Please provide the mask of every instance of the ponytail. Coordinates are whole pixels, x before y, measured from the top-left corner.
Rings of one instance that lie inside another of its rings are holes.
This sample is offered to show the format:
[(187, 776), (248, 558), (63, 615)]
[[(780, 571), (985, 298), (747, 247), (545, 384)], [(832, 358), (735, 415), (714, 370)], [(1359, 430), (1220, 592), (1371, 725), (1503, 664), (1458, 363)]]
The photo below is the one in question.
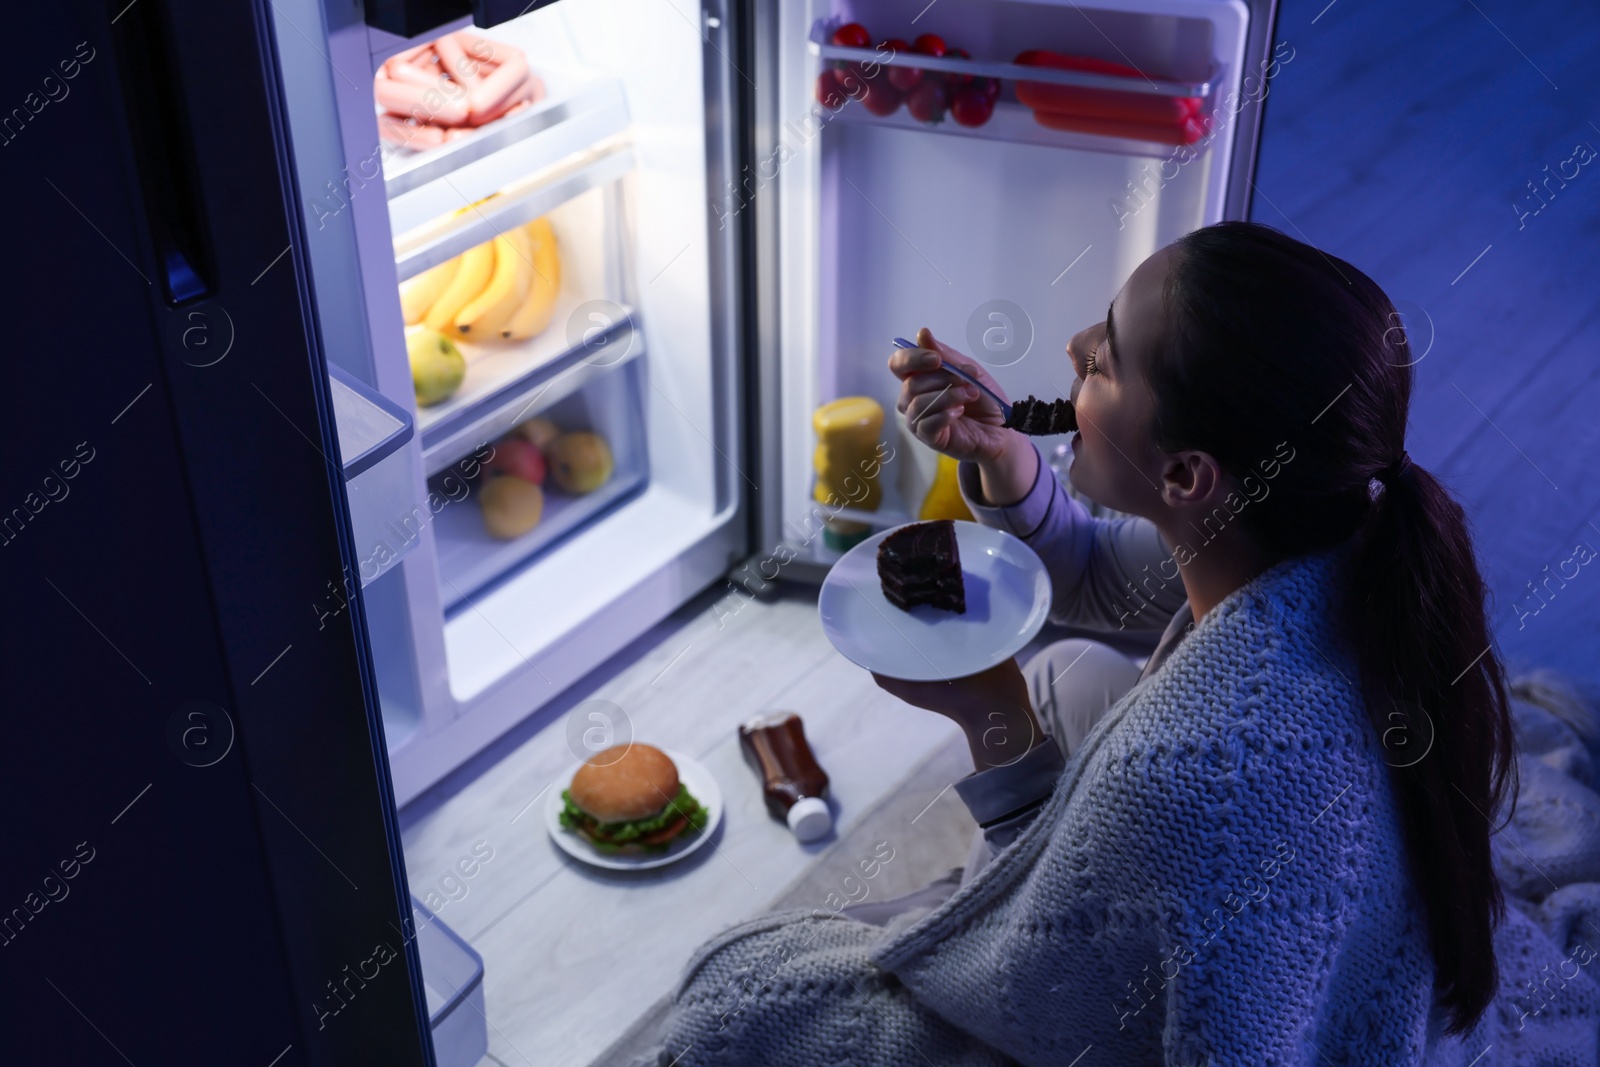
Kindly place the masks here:
[(1461, 506), (1431, 474), (1410, 461), (1403, 451), (1414, 365), (1401, 319), (1380, 287), (1351, 264), (1261, 224), (1228, 221), (1194, 231), (1177, 241), (1163, 296), (1167, 337), (1153, 354), (1146, 378), (1154, 398), (1153, 438), (1162, 451), (1205, 450), (1239, 480), (1286, 441), (1294, 448), (1294, 463), (1283, 465), (1270, 495), (1240, 514), (1240, 521), (1268, 554), (1284, 560), (1353, 541), (1342, 613), (1360, 665), (1362, 693), (1389, 764), (1413, 882), (1419, 891), (1435, 963), (1437, 1000), (1448, 1010), (1447, 1033), (1467, 1032), (1486, 1011), (1498, 986), (1492, 932), (1505, 913), (1505, 899), (1491, 863), (1491, 825), (1507, 795), (1515, 796), (1514, 746), (1503, 668), (1492, 644), (1483, 584)]
[(1488, 830), (1508, 792), (1514, 797), (1516, 778), (1511, 723), (1502, 666), (1492, 647), (1485, 611), (1485, 590), (1461, 507), (1431, 473), (1411, 463), (1387, 478), (1353, 554), (1346, 606), (1348, 629), (1357, 646), (1370, 709), (1390, 766), (1413, 876), (1424, 902), (1439, 986), (1438, 997), (1452, 1017), (1447, 1033), (1463, 1033), (1487, 1008), (1499, 984), (1491, 933), (1506, 911), (1501, 885), (1492, 867)]

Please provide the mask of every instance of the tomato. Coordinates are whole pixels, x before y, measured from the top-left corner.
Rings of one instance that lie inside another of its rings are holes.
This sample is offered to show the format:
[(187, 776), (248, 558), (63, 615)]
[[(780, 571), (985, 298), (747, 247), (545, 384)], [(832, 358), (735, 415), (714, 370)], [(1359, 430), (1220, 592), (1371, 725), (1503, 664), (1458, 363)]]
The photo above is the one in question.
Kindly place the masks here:
[(932, 34), (924, 34), (917, 37), (912, 43), (912, 50), (921, 54), (937, 57), (945, 56), (947, 52), (945, 42), (939, 36)]
[(887, 78), (890, 84), (896, 89), (907, 92), (915, 88), (923, 81), (924, 71), (919, 68), (893, 66), (888, 68)]
[(840, 84), (841, 71), (825, 70), (819, 74), (816, 84), (816, 100), (831, 111), (839, 109), (850, 99)]
[(943, 79), (934, 73), (930, 73), (906, 96), (906, 105), (909, 112), (916, 120), (927, 123), (937, 123), (943, 120), (947, 108), (946, 91)]
[(845, 68), (834, 72), (836, 84), (846, 97), (852, 99), (861, 99), (869, 80), (864, 77), (853, 62)]
[(879, 116), (888, 116), (897, 111), (902, 102), (902, 94), (883, 79), (873, 79), (868, 82), (865, 93), (860, 98), (862, 104), (872, 113)]
[[(946, 78), (954, 93), (958, 93), (963, 89), (974, 83), (975, 77), (969, 74), (961, 74), (947, 73)], [(949, 49), (946, 54), (947, 58), (968, 59), (972, 57), (963, 49)]]
[[(921, 69), (902, 66), (885, 66), (885, 75), (890, 85), (903, 92), (911, 90), (922, 80), (923, 73)], [(901, 39), (893, 38), (880, 43), (878, 49), (880, 54), (888, 51), (895, 55), (902, 55), (911, 52), (911, 46)]]
[(958, 124), (969, 127), (977, 127), (986, 123), (992, 115), (994, 108), (994, 100), (981, 89), (974, 86), (970, 86), (958, 93), (951, 105), (950, 113)]
[(997, 100), (1001, 93), (1002, 86), (1000, 80), (995, 78), (980, 78), (976, 80), (979, 87), (991, 101)]
[(846, 47), (867, 48), (871, 46), (871, 38), (865, 27), (858, 23), (851, 22), (844, 25), (834, 32), (832, 39), (833, 44)]

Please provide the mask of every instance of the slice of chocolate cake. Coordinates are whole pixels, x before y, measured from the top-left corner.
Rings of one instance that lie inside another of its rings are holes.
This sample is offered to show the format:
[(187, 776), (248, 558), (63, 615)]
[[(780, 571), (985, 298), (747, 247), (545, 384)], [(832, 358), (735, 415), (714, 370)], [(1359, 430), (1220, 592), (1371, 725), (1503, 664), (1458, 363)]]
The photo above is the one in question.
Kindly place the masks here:
[(1076, 431), (1078, 427), (1075, 410), (1068, 399), (1038, 400), (1031, 394), (1024, 399), (1013, 402), (1010, 418), (1003, 424), (1007, 428), (1013, 428), (1030, 435), (1050, 435)]
[(965, 613), (964, 587), (954, 522), (949, 519), (910, 524), (895, 530), (880, 543), (876, 559), (882, 590), (888, 600), (904, 611), (920, 603), (959, 613)]

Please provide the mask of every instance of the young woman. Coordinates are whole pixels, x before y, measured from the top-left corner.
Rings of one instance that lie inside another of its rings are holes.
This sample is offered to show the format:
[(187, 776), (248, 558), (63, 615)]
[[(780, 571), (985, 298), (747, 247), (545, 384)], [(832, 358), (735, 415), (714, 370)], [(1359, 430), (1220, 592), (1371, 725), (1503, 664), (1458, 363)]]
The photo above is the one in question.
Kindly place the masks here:
[(696, 1063), (1033, 1063), (1467, 1063), (1482, 1051), (1498, 979), (1493, 935), (1504, 908), (1489, 841), (1515, 776), (1507, 695), (1485, 614), (1484, 589), (1460, 506), (1404, 449), (1413, 357), (1390, 300), (1354, 266), (1258, 224), (1224, 223), (1198, 230), (1146, 259), (1096, 322), (1068, 342), (1078, 420), (1071, 480), (1084, 495), (1137, 519), (1094, 520), (1054, 480), (1032, 440), (1007, 429), (993, 401), (937, 369), (953, 362), (1001, 391), (981, 366), (922, 331), (917, 348), (892, 355), (902, 409), (920, 440), (960, 461), (960, 488), (980, 521), (1013, 531), (1041, 554), (1054, 582), (1053, 620), (1108, 628), (1163, 628), (1157, 649), (1141, 669), (1106, 646), (1081, 641), (1048, 648), (1024, 670), (1013, 661), (976, 676), (922, 684), (878, 678), (885, 689), (964, 726), (978, 770), (956, 784), (983, 833), (962, 875), (885, 906), (766, 916), (727, 930), (696, 953), (679, 987), (674, 1053)]

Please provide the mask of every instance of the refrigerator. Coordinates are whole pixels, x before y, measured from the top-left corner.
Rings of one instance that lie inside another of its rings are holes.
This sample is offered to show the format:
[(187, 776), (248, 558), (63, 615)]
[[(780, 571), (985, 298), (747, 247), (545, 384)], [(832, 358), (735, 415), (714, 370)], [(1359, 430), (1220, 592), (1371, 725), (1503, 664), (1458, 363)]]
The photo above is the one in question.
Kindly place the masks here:
[[(1063, 340), (1097, 317), (1135, 264), (1192, 227), (1240, 213), (1251, 170), (1257, 109), (1230, 115), (1267, 74), (1269, 8), (1209, 1), (1072, 5), (962, 1), (699, 6), (566, 0), (470, 30), (486, 55), (506, 47), (522, 53), (545, 91), (532, 106), (437, 146), (374, 102), (373, 81), (424, 42), (472, 25), (470, 16), (421, 29), (375, 9), (367, 16), (306, 0), (270, 4), (316, 306), (328, 360), (396, 414), (396, 445), (348, 484), (360, 562), (328, 596), (332, 611), (358, 587), (367, 603), (395, 801), (404, 804), (711, 583), (748, 597), (779, 579), (818, 581), (845, 542), (822, 535), (824, 524), (878, 529), (914, 519), (934, 473), (933, 457), (895, 419), (889, 340), (923, 326), (984, 360), (1011, 394), (1065, 395), (1072, 379)], [(550, 221), (560, 256), (559, 290), (548, 328), (523, 343), (461, 340), (467, 379), (442, 403), (415, 402), (399, 286), (539, 217)], [(1135, 141), (1127, 128), (1104, 133), (1046, 128), (1016, 96), (1016, 54), (1044, 47), (1124, 63), (1153, 76), (1141, 79), (1072, 70), (1034, 74), (1052, 88), (1135, 84), (1151, 102), (1195, 98), (1213, 126), (1188, 144)], [(472, 469), (518, 426), (538, 417), (606, 440), (613, 468), (601, 488), (573, 496), (546, 479), (538, 525), (509, 539), (487, 533)], [(995, 74), (1001, 95), (985, 123), (919, 122), (906, 105), (883, 117), (853, 99), (836, 109), (817, 99), (822, 72), (878, 61), (886, 73), (915, 59), (876, 42), (936, 33), (976, 58), (945, 58), (946, 69)], [(883, 466), (873, 510), (818, 501), (813, 411), (841, 396), (872, 397), (884, 412)], [(847, 22), (875, 34), (868, 48), (833, 43)]]
[[(924, 327), (983, 362), (1011, 396), (1068, 394), (1067, 337), (1095, 320), (1140, 260), (1194, 227), (1246, 214), (1269, 80), (1294, 52), (1274, 39), (1272, 0), (755, 0), (560, 0), (526, 5), (477, 0), (270, 0), (223, 13), (183, 0), (139, 0), (54, 13), (36, 36), (69, 58), (79, 38), (101, 61), (77, 59), (99, 90), (47, 136), (110, 137), (97, 200), (70, 184), (41, 192), (66, 225), (79, 215), (140, 275), (149, 321), (150, 396), (166, 396), (170, 483), (182, 486), (213, 637), (198, 657), (221, 664), (208, 707), (250, 758), (213, 817), (259, 845), (230, 870), (273, 888), (255, 901), (282, 969), (262, 978), (285, 1037), (284, 1062), (350, 1062), (380, 1047), (396, 1062), (430, 1062), (431, 1000), (415, 938), (396, 937), (411, 987), (387, 995), (383, 1026), (353, 1023), (330, 1042), (304, 1039), (328, 1028), (330, 978), (373, 953), (348, 930), (357, 903), (308, 886), (331, 875), (306, 844), (362, 857), (344, 880), (384, 886), (390, 927), (417, 921), (405, 885), (395, 814), (697, 595), (758, 596), (780, 581), (820, 582), (850, 536), (916, 519), (939, 469), (896, 414), (891, 339)], [(878, 489), (865, 501), (831, 501), (818, 462), (817, 409), (843, 397), (869, 398), (883, 412)], [(474, 336), (458, 314), (438, 321), (460, 357), (429, 364), (426, 290), (483, 268), (486, 247), (528, 259), (513, 310)], [(525, 60), (517, 107), (451, 126), (449, 92), (403, 113), (430, 90), (415, 77), (459, 31), (487, 57), (476, 78)], [(932, 123), (880, 86), (937, 77), (989, 95)], [(1099, 116), (1064, 122), (1039, 102), (1076, 94), (1189, 116), (1175, 125)], [(486, 466), (506, 473), (529, 461), (522, 441), (541, 451), (538, 504), (486, 500)], [(508, 325), (541, 281), (548, 288), (531, 337)], [(929, 34), (966, 54), (883, 44)], [(1091, 62), (1022, 61), (1042, 50)], [(261, 695), (281, 677), (300, 697)]]

